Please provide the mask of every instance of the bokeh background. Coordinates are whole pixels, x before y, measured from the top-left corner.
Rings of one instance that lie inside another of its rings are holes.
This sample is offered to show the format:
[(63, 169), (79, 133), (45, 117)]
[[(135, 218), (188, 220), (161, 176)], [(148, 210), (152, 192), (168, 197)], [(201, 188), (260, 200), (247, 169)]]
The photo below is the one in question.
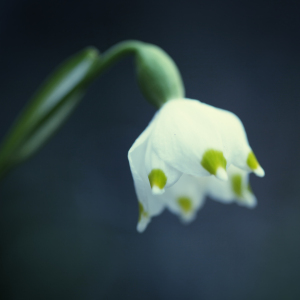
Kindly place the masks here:
[(14, 119), (46, 76), (67, 57), (91, 44), (103, 51), (121, 40), (137, 39), (159, 45), (173, 57), (181, 71), (185, 84), (187, 96), (234, 112), (242, 119), (248, 134), (249, 141), (266, 172), (266, 177), (262, 179), (251, 176), (251, 182), (258, 201), (257, 209), (250, 210), (233, 205), (223, 205), (209, 199), (192, 224), (184, 227), (175, 216), (167, 212), (153, 220), (144, 234), (136, 233), (138, 209), (126, 152), (151, 119), (155, 111), (142, 97), (137, 87), (132, 59), (127, 57), (93, 84), (79, 107), (59, 133), (32, 159), (15, 170), (0, 185), (0, 222), (1, 262), (0, 295), (1, 299), (221, 299), (300, 299), (300, 174), (299, 136), (300, 82), (300, 10), (299, 1), (174, 1), (114, 0), (110, 1), (12, 0), (0, 0), (0, 138), (4, 136)]

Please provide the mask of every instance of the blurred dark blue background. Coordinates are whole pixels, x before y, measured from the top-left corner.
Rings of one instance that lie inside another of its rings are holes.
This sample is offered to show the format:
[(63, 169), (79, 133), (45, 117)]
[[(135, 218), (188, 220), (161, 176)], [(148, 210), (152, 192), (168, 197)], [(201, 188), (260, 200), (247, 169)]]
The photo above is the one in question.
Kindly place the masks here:
[(64, 127), (38, 155), (14, 171), (1, 183), (0, 202), (1, 277), (0, 282), (1, 299), (253, 299), (300, 299), (300, 173), (299, 137), (300, 85), (300, 10), (299, 1), (121, 1), (1, 0), (0, 5), (0, 80), (1, 84), (0, 137), (4, 136), (16, 116), (46, 76), (64, 59), (88, 45), (93, 45), (103, 51), (121, 40), (137, 39), (159, 45), (170, 54), (179, 66), (185, 83), (187, 96), (234, 112), (242, 119), (248, 134), (249, 141), (266, 172), (266, 177), (262, 179), (251, 176), (252, 185), (259, 203), (255, 211), (232, 205), (224, 205), (208, 200), (195, 222), (188, 226), (183, 226), (176, 217), (167, 212), (155, 219), (143, 235), (136, 232), (138, 209), (126, 152), (151, 119), (155, 111), (142, 97), (136, 84), (132, 59), (125, 59), (93, 84), (79, 107)]

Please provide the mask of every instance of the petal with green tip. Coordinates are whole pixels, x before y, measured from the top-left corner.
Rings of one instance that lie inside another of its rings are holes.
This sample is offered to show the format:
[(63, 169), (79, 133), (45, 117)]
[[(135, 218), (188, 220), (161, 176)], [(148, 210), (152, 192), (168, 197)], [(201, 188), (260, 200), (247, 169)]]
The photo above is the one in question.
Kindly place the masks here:
[(236, 175), (231, 176), (231, 180), (232, 188), (233, 192), (235, 193), (237, 197), (242, 197), (242, 176), (240, 174), (236, 174)]
[(252, 150), (248, 155), (247, 160), (247, 164), (249, 167), (257, 176), (262, 177), (266, 174), (258, 162), (256, 157)]
[(148, 213), (145, 210), (142, 203), (139, 201), (138, 200), (139, 209), (139, 213), (137, 229), (139, 232), (143, 232), (146, 228), (151, 220)]
[(149, 174), (148, 176), (150, 185), (153, 191), (156, 188), (160, 189), (158, 190), (163, 190), (166, 184), (167, 180), (167, 178), (164, 172), (160, 169), (153, 169)]
[(208, 113), (206, 105), (204, 105), (199, 101), (187, 99), (175, 99), (164, 104), (155, 117), (155, 126), (151, 135), (152, 149), (165, 163), (177, 170), (185, 174), (197, 176), (207, 176), (210, 174), (200, 163), (205, 152), (209, 149), (214, 149), (223, 152), (223, 147), (222, 138), (215, 125), (216, 121), (213, 114)]
[(155, 195), (164, 193), (165, 189), (173, 185), (179, 179), (182, 174), (181, 172), (170, 166), (161, 159), (158, 156), (153, 150), (152, 152), (151, 143), (151, 138), (148, 143), (145, 160), (145, 164), (146, 170), (148, 174), (149, 181), (152, 191)]
[(226, 170), (226, 165), (227, 163), (222, 151), (214, 150), (215, 149), (210, 149), (205, 152), (202, 158), (201, 163), (201, 164), (205, 170), (206, 169), (209, 173), (218, 177), (220, 177), (220, 179), (226, 180), (227, 178), (226, 172), (224, 173), (225, 172), (220, 173), (220, 169)]
[(227, 169), (229, 178), (228, 182), (223, 182), (218, 180), (213, 177), (210, 178), (208, 185), (208, 195), (214, 200), (219, 201), (223, 203), (228, 203), (235, 202), (240, 205), (245, 206), (249, 208), (253, 208), (256, 204), (256, 199), (253, 193), (249, 191), (249, 173), (246, 171), (232, 165)]
[(192, 200), (190, 198), (186, 197), (179, 197), (178, 200), (177, 199), (179, 205), (181, 209), (183, 214), (189, 214), (193, 211), (193, 207)]
[(150, 221), (151, 217), (160, 214), (163, 210), (165, 206), (164, 202), (157, 198), (152, 195), (151, 188), (149, 182), (148, 175), (145, 166), (145, 153), (147, 148), (147, 144), (153, 127), (153, 123), (151, 122), (144, 132), (137, 138), (133, 145), (130, 149), (128, 153), (128, 157), (131, 171), (137, 196), (138, 199), (143, 208), (143, 211), (148, 214), (148, 218), (142, 218), (141, 221), (142, 223), (139, 222), (136, 229), (140, 232), (144, 231)]
[(183, 222), (188, 222), (193, 221), (195, 217), (198, 210), (203, 206), (205, 197), (206, 189), (206, 180), (208, 180), (208, 177), (203, 177), (204, 184), (200, 185), (197, 178), (193, 176), (187, 175), (182, 175), (178, 182), (168, 189), (166, 191), (164, 195), (168, 209), (172, 212), (178, 215)]

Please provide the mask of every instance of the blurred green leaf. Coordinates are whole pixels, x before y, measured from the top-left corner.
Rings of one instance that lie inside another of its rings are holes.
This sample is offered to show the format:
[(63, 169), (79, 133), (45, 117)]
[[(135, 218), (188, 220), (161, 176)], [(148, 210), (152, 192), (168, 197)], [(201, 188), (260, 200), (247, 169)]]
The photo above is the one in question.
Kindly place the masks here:
[(87, 48), (67, 60), (48, 78), (25, 108), (17, 119), (1, 145), (0, 152), (0, 178), (14, 166), (22, 162), (32, 156), (38, 149), (44, 145), (47, 141), (59, 128), (78, 104), (85, 92), (87, 85), (92, 81), (95, 68), (99, 62), (99, 56), (98, 51), (94, 48)]

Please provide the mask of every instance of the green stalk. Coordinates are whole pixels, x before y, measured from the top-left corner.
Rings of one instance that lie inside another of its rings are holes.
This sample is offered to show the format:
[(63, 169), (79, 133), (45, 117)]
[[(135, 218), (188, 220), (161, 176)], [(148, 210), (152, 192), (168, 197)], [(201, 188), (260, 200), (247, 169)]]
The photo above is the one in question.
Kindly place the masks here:
[(88, 48), (71, 57), (67, 60), (48, 78), (29, 102), (16, 120), (0, 146), (0, 181), (15, 166), (25, 161), (38, 151), (54, 134), (64, 123), (76, 107), (84, 95), (87, 88), (96, 78), (100, 76), (110, 67), (121, 59), (128, 55), (134, 55), (138, 80), (142, 93), (149, 102), (158, 108), (162, 106), (165, 102), (174, 99), (183, 98), (184, 94), (183, 86), (179, 72), (175, 64), (169, 56), (161, 49), (153, 45), (133, 40), (128, 40), (115, 45), (101, 55), (98, 52), (95, 48)]

